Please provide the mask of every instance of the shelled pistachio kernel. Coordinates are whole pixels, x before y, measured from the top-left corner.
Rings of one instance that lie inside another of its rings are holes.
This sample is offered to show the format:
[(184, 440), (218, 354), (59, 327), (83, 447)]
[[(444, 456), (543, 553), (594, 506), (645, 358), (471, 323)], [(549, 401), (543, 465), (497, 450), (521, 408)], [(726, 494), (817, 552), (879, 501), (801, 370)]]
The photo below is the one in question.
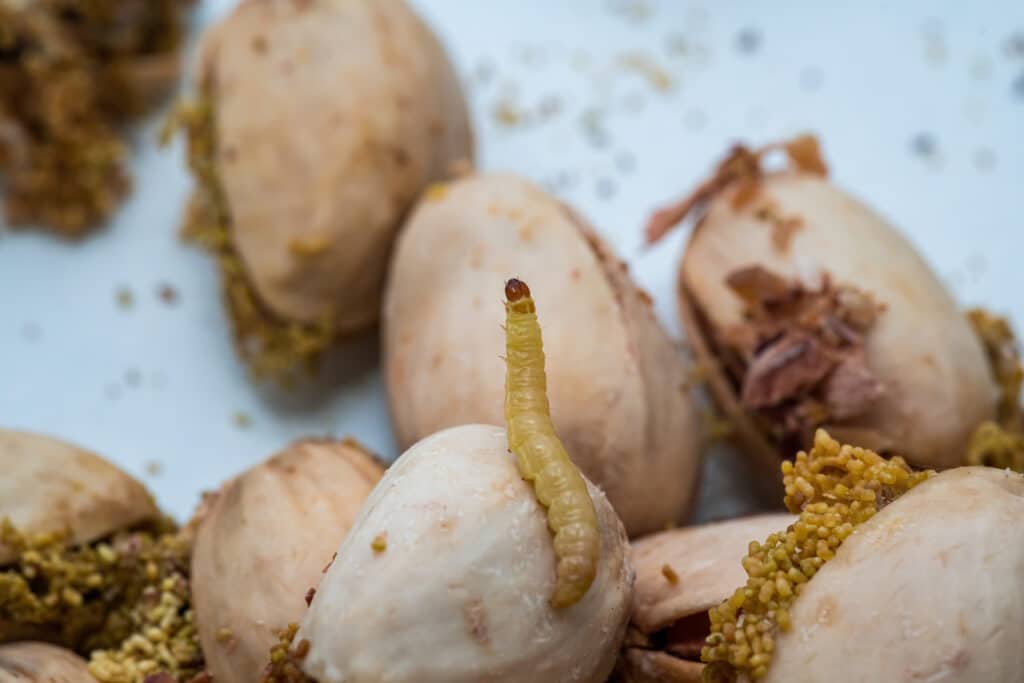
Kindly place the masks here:
[(708, 664), (703, 675), (708, 681), (734, 681), (742, 674), (753, 680), (765, 678), (772, 659), (775, 629), (791, 630), (789, 609), (802, 590), (857, 526), (869, 520), (877, 511), (932, 475), (933, 471), (913, 472), (901, 457), (886, 459), (869, 450), (840, 444), (819, 428), (811, 452), (799, 452), (794, 462), (782, 463), (786, 508), (799, 515), (798, 520), (783, 532), (771, 534), (764, 543), (751, 542), (747, 556), (742, 561), (748, 576), (747, 583), (719, 606), (708, 610), (711, 629), (700, 658)]

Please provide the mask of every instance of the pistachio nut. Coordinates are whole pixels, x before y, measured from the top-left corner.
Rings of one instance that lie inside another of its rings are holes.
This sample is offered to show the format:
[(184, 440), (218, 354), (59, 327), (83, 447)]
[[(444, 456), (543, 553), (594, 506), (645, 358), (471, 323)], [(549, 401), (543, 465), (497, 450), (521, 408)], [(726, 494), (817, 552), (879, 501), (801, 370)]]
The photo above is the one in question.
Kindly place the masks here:
[(72, 652), (52, 645), (36, 642), (21, 642), (13, 644), (0, 645), (0, 683), (96, 683), (94, 678), (90, 675), (85, 661)]
[(503, 348), (503, 313), (490, 296), (509, 277), (520, 277), (544, 297), (539, 312), (548, 364), (548, 390), (554, 424), (571, 458), (584, 474), (605, 491), (631, 536), (664, 528), (688, 515), (699, 479), (700, 451), (697, 411), (686, 388), (688, 373), (685, 358), (657, 322), (648, 297), (630, 280), (624, 264), (577, 214), (533, 184), (510, 173), (469, 176), (426, 192), (402, 231), (393, 257), (384, 305), (383, 360), (392, 418), (399, 444), (404, 449), (441, 428), (470, 423), (502, 423), (504, 362), (496, 350)]
[(1017, 680), (1024, 669), (1024, 622), (1021, 618), (1020, 578), (1024, 573), (1024, 530), (1018, 522), (1024, 514), (1024, 477), (1011, 471), (980, 467), (962, 467), (940, 473), (892, 502), (850, 536), (806, 586), (790, 611), (792, 628), (776, 637), (774, 658), (765, 681), (795, 683), (817, 681), (964, 681), (990, 683)]
[(509, 453), (505, 429), (473, 424), (444, 430), (414, 445), (393, 464), (370, 497), (326, 573), (295, 638), (303, 672), (322, 683), (362, 680), (423, 683), (476, 681), (552, 683), (566, 681), (603, 683), (612, 669), (627, 622), (633, 577), (625, 531), (604, 495), (592, 483), (587, 486), (597, 512), (600, 552), (595, 580), (580, 602), (558, 609), (549, 601), (556, 581), (555, 556), (545, 511)]
[[(748, 453), (775, 477), (782, 455), (810, 446), (815, 428), (823, 426), (838, 437), (877, 450), (901, 453), (917, 465), (942, 468), (961, 464), (971, 434), (978, 424), (995, 416), (997, 391), (981, 345), (954, 299), (911, 243), (875, 212), (828, 181), (815, 139), (805, 137), (758, 150), (736, 147), (709, 179), (681, 204), (656, 214), (648, 228), (653, 239), (691, 213), (698, 217), (680, 265), (678, 290), (681, 315), (699, 360), (710, 370), (709, 387)], [(765, 171), (766, 158), (777, 151), (789, 156), (790, 168)]]
[(378, 319), (384, 277), (393, 238), (417, 195), (431, 182), (446, 177), (453, 162), (472, 158), (473, 146), (468, 114), (458, 80), (439, 41), (403, 0), (320, 0), (316, 2), (267, 2), (247, 0), (204, 36), (199, 71), (200, 101), (181, 116), (190, 138), (190, 165), (200, 185), (185, 230), (216, 253), (223, 272), (225, 294), (240, 352), (258, 373), (281, 375), (317, 358), (335, 339), (370, 328)]
[[(0, 466), (5, 474), (0, 479), (0, 520), (6, 519), (19, 533), (28, 536), (60, 534), (67, 545), (80, 545), (158, 519), (160, 514), (152, 497), (142, 484), (100, 456), (64, 442), (38, 434), (0, 429)], [(16, 551), (0, 537), (0, 567), (16, 559)]]
[(199, 523), (192, 558), (193, 602), (208, 669), (219, 683), (251, 683), (258, 680), (280, 631), (301, 618), (325, 567), (385, 469), (372, 455), (352, 440), (302, 440), (230, 481), (211, 499)]
[(661, 532), (633, 541), (631, 556), (636, 573), (629, 634), (616, 670), (616, 680), (626, 683), (687, 683), (700, 681), (704, 666), (700, 661), (700, 650), (709, 631), (707, 610), (723, 602), (746, 577), (741, 561), (747, 552), (750, 541), (787, 527), (796, 518), (785, 514), (768, 514)]

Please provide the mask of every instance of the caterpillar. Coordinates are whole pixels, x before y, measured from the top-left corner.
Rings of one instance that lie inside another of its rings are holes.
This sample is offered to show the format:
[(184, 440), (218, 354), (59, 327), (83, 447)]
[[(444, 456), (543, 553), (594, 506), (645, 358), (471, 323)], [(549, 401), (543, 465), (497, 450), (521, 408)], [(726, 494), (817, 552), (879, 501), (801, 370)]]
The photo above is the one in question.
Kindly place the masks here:
[(505, 416), (509, 448), (515, 457), (521, 477), (532, 484), (537, 499), (546, 510), (556, 558), (556, 584), (549, 603), (556, 608), (570, 607), (581, 599), (594, 581), (600, 552), (600, 542), (596, 511), (583, 477), (571, 460), (556, 433), (550, 416), (541, 330), (537, 318), (534, 300), (526, 283), (512, 278), (505, 283), (506, 335), (506, 371)]

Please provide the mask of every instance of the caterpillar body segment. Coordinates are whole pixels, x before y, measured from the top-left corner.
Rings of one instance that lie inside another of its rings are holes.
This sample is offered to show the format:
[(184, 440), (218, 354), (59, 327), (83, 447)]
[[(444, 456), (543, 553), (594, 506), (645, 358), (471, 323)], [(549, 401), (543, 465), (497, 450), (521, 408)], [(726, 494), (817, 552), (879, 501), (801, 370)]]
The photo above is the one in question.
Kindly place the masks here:
[(548, 525), (554, 535), (553, 544), (557, 562), (555, 590), (550, 600), (555, 608), (572, 606), (584, 596), (595, 578), (600, 551), (600, 541), (596, 511), (585, 481), (556, 435), (548, 402), (541, 331), (537, 319), (535, 306), (528, 285), (514, 278), (506, 283), (506, 385), (505, 414), (509, 447), (515, 457), (521, 476), (532, 484), (538, 500), (547, 510)]

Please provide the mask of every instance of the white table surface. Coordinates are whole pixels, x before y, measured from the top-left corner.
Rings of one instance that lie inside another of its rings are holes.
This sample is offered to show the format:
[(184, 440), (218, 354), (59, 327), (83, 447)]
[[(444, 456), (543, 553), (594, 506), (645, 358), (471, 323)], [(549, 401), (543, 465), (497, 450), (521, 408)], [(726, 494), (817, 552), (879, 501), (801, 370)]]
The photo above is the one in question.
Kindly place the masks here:
[[(652, 251), (641, 250), (641, 226), (651, 210), (692, 186), (736, 139), (759, 143), (806, 130), (819, 133), (836, 182), (872, 204), (910, 236), (965, 305), (982, 303), (1024, 324), (1024, 207), (1024, 44), (1024, 2), (799, 2), (536, 0), (418, 0), (414, 3), (445, 40), (467, 87), (477, 131), (481, 168), (515, 170), (544, 183), (583, 211), (629, 262), (636, 279), (652, 293), (665, 326), (679, 336), (671, 283), (684, 235), (676, 234)], [(62, 243), (41, 233), (0, 231), (0, 425), (52, 434), (103, 453), (146, 481), (170, 512), (185, 517), (201, 492), (303, 435), (351, 434), (388, 457), (395, 457), (374, 338), (339, 353), (314, 390), (286, 397), (254, 386), (234, 354), (219, 297), (218, 276), (208, 255), (179, 242), (177, 229), (190, 185), (179, 142), (169, 151), (157, 149), (157, 115), (136, 132), (136, 191), (107, 229), (78, 244)], [(735, 454), (720, 449), (710, 458), (699, 514), (703, 520), (755, 509)], [(202, 2), (196, 24), (207, 24), (230, 9), (231, 0)], [(169, 306), (157, 294), (165, 283), (179, 292), (178, 303)], [(495, 111), (520, 114), (519, 125), (502, 124)], [(118, 290), (133, 294), (130, 308), (117, 304)]]

